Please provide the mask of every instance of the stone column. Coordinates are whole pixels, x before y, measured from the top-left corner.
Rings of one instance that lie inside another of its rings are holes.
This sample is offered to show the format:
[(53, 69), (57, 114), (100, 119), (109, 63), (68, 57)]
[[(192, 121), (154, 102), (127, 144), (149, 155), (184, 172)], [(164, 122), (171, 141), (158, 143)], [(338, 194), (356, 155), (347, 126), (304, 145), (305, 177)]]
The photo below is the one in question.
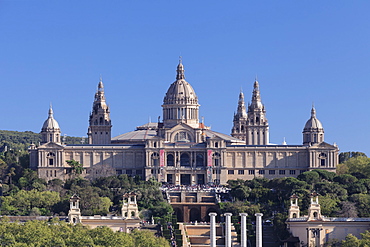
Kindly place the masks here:
[(261, 213), (257, 213), (255, 214), (256, 218), (256, 247), (262, 247), (262, 218), (263, 214)]
[(225, 247), (231, 247), (231, 219), (232, 213), (226, 213), (224, 214), (225, 218)]
[(247, 223), (246, 225), (247, 218), (245, 218), (249, 215), (246, 213), (242, 213), (238, 214), (241, 216), (241, 247), (247, 247)]
[(213, 213), (209, 213), (210, 219), (210, 247), (216, 247), (216, 219), (217, 213), (211, 212)]

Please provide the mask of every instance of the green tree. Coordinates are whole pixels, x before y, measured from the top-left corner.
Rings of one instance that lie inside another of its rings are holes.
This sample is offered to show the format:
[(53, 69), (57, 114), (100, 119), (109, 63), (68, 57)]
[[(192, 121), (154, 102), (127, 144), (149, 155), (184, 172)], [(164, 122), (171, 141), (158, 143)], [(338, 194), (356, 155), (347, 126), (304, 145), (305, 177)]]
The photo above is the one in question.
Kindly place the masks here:
[(351, 234), (350, 234), (346, 236), (345, 240), (342, 241), (342, 247), (359, 247), (360, 245), (360, 240), (356, 237)]
[(83, 164), (81, 164), (78, 162), (72, 159), (73, 160), (68, 160), (66, 161), (68, 165), (72, 167), (72, 170), (75, 175), (78, 175), (82, 174), (82, 173), (84, 169)]

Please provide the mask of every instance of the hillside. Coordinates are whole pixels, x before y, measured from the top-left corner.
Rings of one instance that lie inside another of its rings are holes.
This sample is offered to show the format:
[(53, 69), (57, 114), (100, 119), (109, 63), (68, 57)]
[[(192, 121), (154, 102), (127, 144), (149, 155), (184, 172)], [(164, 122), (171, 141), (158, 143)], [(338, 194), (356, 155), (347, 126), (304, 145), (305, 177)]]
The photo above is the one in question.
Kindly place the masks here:
[[(5, 147), (9, 149), (20, 150), (26, 150), (31, 143), (33, 143), (37, 145), (41, 142), (41, 136), (39, 133), (35, 133), (31, 131), (26, 131), (22, 132), (14, 131), (0, 130), (0, 152), (4, 151)], [(74, 137), (66, 136), (65, 139), (65, 143), (68, 144), (81, 144), (81, 137)]]

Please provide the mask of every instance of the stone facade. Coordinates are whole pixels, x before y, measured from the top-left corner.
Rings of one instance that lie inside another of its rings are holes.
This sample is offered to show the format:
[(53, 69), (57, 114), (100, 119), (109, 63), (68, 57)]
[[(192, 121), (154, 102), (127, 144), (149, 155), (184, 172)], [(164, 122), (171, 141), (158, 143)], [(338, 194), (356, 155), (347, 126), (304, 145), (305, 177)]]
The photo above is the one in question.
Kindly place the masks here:
[(109, 108), (106, 102), (103, 81), (99, 81), (98, 88), (94, 101), (88, 129), (89, 144), (75, 145), (64, 145), (60, 137), (61, 131), (50, 106), (49, 115), (42, 128), (43, 142), (38, 146), (30, 145), (30, 163), (32, 168), (38, 171), (39, 176), (47, 180), (58, 178), (63, 180), (73, 175), (72, 169), (65, 161), (74, 159), (84, 165), (84, 170), (82, 176), (88, 178), (118, 174), (137, 175), (145, 179), (153, 177), (162, 182), (177, 184), (202, 184), (209, 183), (224, 184), (231, 179), (252, 179), (256, 177), (276, 178), (289, 176), (294, 177), (305, 171), (316, 169), (324, 169), (330, 171), (335, 171), (338, 160), (338, 147), (324, 142), (324, 130), (321, 123), (316, 116), (316, 111), (312, 107), (311, 118), (306, 122), (303, 132), (303, 145), (277, 145), (269, 143), (269, 126), (266, 116), (266, 111), (261, 99), (259, 85), (257, 79), (254, 83), (251, 103), (246, 108), (244, 102), (244, 94), (240, 92), (237, 112), (234, 116), (231, 136), (214, 131), (199, 121), (199, 106), (198, 99), (192, 86), (185, 80), (184, 67), (180, 60), (177, 70), (176, 80), (170, 86), (164, 98), (162, 107), (163, 111), (163, 120), (156, 123), (149, 123), (139, 127), (134, 131), (111, 138), (111, 131), (112, 127)]
[(323, 247), (331, 239), (344, 240), (348, 233), (360, 238), (362, 233), (369, 229), (370, 225), (370, 218), (350, 218), (330, 217), (326, 217), (321, 214), (321, 209), (318, 198), (318, 194), (314, 192), (311, 195), (311, 202), (308, 211), (308, 215), (300, 216), (300, 210), (298, 206), (298, 197), (294, 195), (291, 198), (291, 205), (289, 211), (289, 217), (286, 222), (288, 229), (293, 236), (298, 238), (296, 246)]

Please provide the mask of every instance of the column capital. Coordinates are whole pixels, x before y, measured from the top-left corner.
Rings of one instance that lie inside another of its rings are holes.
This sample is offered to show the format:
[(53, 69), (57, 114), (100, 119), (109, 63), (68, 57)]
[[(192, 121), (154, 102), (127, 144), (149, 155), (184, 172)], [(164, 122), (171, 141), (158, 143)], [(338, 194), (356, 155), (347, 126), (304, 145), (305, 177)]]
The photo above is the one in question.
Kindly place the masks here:
[(232, 213), (224, 213), (224, 216), (232, 216)]
[(213, 212), (209, 213), (209, 216), (217, 216), (217, 213)]
[(255, 216), (260, 217), (258, 216), (262, 217), (264, 215), (261, 213), (256, 213)]
[(244, 216), (248, 216), (248, 213), (238, 213), (240, 214), (238, 215), (243, 217)]

